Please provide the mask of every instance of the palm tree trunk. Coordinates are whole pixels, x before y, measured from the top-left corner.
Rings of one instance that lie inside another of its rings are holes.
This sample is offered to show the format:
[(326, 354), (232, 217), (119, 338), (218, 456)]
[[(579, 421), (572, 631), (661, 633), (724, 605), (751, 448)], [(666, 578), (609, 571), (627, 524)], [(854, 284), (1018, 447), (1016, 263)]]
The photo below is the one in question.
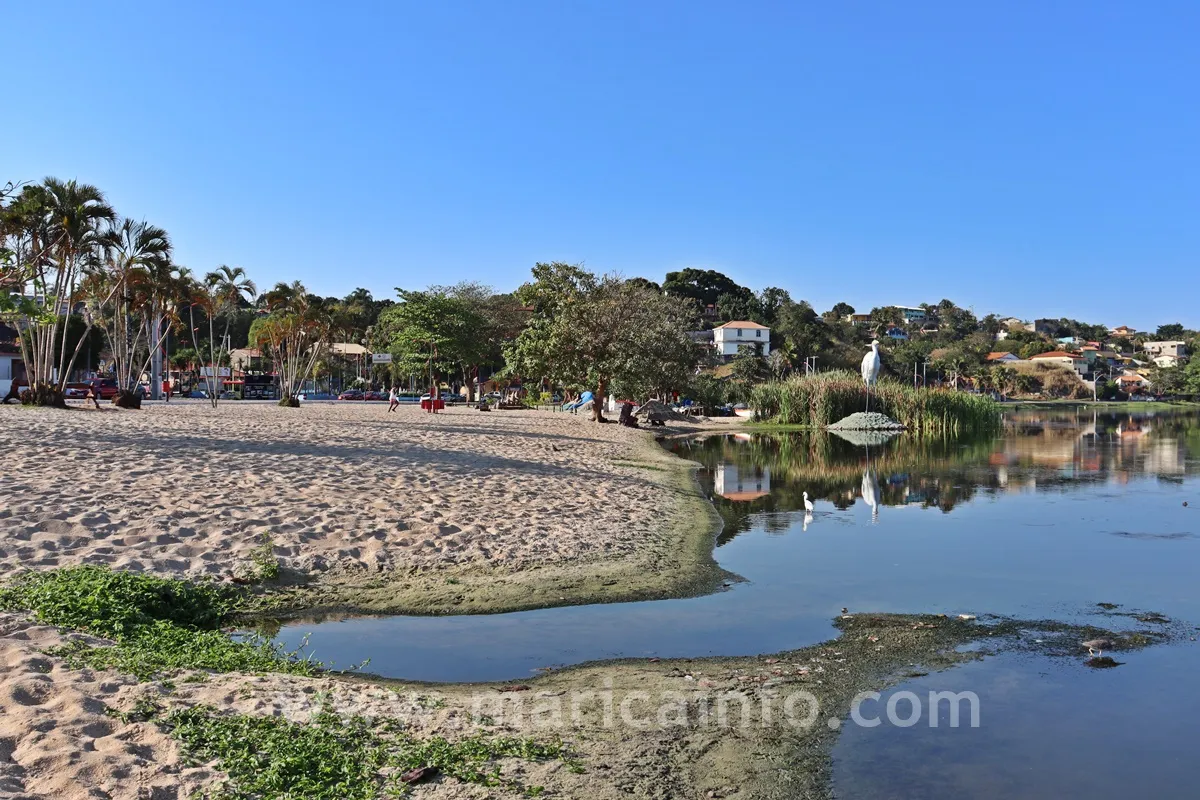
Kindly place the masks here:
[(151, 359), (151, 397), (155, 400), (162, 400), (162, 373), (163, 361), (161, 335), (162, 313), (156, 310), (151, 323), (152, 330), (150, 339), (153, 347)]

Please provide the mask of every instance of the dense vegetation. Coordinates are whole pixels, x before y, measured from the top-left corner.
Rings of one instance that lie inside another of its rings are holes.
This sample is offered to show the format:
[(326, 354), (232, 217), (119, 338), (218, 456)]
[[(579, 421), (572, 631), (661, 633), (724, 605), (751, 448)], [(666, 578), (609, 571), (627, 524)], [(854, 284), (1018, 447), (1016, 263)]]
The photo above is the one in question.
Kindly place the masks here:
[[(1017, 371), (987, 362), (989, 352), (1003, 349), (1024, 359), (1066, 346), (1057, 339), (1075, 336), (1130, 355), (1148, 338), (1183, 340), (1195, 353), (1200, 336), (1176, 322), (1133, 337), (1111, 336), (1105, 326), (1068, 319), (1038, 319), (1035, 331), (993, 314), (981, 318), (947, 299), (915, 310), (883, 305), (855, 317), (855, 307), (841, 301), (822, 314), (777, 286), (755, 291), (716, 271), (691, 268), (667, 273), (661, 284), (644, 278), (593, 274), (578, 264), (535, 264), (531, 281), (506, 294), (477, 283), (397, 290), (397, 300), (377, 300), (362, 287), (343, 298), (315, 296), (299, 283), (280, 283), (261, 293), (242, 267), (219, 266), (201, 276), (175, 263), (167, 231), (116, 213), (96, 186), (47, 177), (42, 183), (0, 187), (0, 323), (0, 336), (16, 337), (33, 391), (30, 402), (58, 405), (72, 369), (97, 363), (102, 345), (125, 404), (137, 405), (136, 384), (170, 365), (185, 376), (184, 388), (205, 383), (215, 405), (216, 371), (224, 367), (278, 375), (285, 404), (293, 405), (300, 387), (316, 379), (330, 389), (410, 383), (466, 386), (469, 396), (486, 378), (539, 390), (612, 392), (635, 399), (679, 393), (709, 406), (747, 400), (756, 383), (814, 369), (855, 369), (871, 338), (881, 337), (884, 374), (914, 383), (923, 380), (988, 390), (1005, 395), (1071, 397), (1090, 391), (1068, 373)], [(735, 320), (755, 321), (771, 328), (767, 356), (749, 345), (731, 364), (721, 364), (709, 348), (695, 346), (688, 334)], [(1200, 394), (1200, 360), (1157, 366), (1143, 353), (1141, 368), (1162, 392)], [(392, 354), (391, 365), (369, 365), (335, 344), (366, 345), (372, 352)], [(232, 351), (249, 346), (262, 351), (245, 363), (234, 364)], [(1112, 367), (1101, 375), (1116, 393)]]
[(55, 652), (74, 666), (113, 668), (145, 679), (166, 671), (183, 669), (314, 674), (322, 665), (286, 652), (263, 638), (234, 639), (221, 629), (238, 607), (239, 595), (231, 589), (208, 583), (195, 583), (86, 565), (24, 574), (0, 590), (0, 608), (29, 611), (41, 622), (112, 639), (113, 645), (93, 645), (76, 639)]
[[(791, 377), (758, 385), (752, 392), (750, 404), (759, 420), (777, 424), (824, 427), (865, 408), (866, 396), (860, 376), (847, 371), (832, 371)], [(899, 422), (908, 430), (919, 433), (944, 433), (979, 432), (998, 429), (1000, 425), (999, 405), (987, 397), (942, 389), (916, 389), (906, 384), (885, 379), (871, 390), (871, 410), (885, 414)]]

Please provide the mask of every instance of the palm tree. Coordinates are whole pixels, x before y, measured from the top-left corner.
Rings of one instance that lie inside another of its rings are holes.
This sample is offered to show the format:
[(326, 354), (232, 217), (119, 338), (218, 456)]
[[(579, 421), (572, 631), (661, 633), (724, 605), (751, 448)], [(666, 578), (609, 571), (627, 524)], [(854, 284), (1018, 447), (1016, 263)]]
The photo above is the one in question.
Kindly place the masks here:
[(170, 272), (171, 243), (165, 230), (141, 221), (126, 218), (116, 222), (102, 238), (104, 253), (103, 266), (89, 277), (90, 307), (94, 316), (104, 327), (109, 340), (121, 393), (117, 404), (136, 406), (141, 403), (136, 395), (137, 382), (159, 344), (158, 324), (164, 301), (165, 278)]
[(256, 326), (259, 347), (269, 347), (279, 372), (281, 396), (280, 405), (298, 406), (297, 395), (304, 383), (312, 374), (325, 351), (331, 327), (330, 319), (326, 311), (313, 302), (302, 284), (298, 281), (289, 284), (279, 283), (264, 297), (270, 314)]
[(257, 294), (257, 288), (253, 281), (247, 278), (245, 270), (241, 267), (232, 268), (222, 265), (205, 276), (205, 283), (217, 301), (216, 313), (225, 316), (225, 328), (223, 336), (224, 349), (229, 350), (228, 344), (230, 321), (231, 315), (240, 307), (243, 297), (252, 303)]
[[(189, 285), (186, 279), (190, 271), (167, 258), (156, 262), (147, 267), (147, 284), (150, 290), (149, 340), (151, 347), (151, 360), (150, 364), (152, 397), (161, 400), (163, 379), (164, 347), (171, 328), (179, 326), (178, 304), (187, 299)], [(172, 323), (164, 328), (163, 321)]]
[[(69, 315), (75, 304), (75, 295), (83, 268), (94, 263), (103, 238), (101, 223), (115, 219), (115, 213), (96, 186), (47, 177), (41, 187), (29, 187), (28, 196), (23, 191), (23, 211), (27, 225), (29, 249), (26, 255), (35, 300), (40, 304), (42, 312), (27, 328), (28, 345), (24, 346), (31, 387), (46, 403), (61, 404), (62, 391), (74, 364), (74, 357), (66, 364), (66, 331)], [(62, 367), (52, 385), (55, 365)]]

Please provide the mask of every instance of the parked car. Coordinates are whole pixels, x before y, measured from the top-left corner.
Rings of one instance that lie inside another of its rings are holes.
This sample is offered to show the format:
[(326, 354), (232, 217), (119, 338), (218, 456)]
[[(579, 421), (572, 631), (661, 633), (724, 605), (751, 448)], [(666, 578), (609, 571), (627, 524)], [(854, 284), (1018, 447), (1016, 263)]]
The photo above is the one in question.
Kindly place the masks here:
[[(64, 388), (64, 396), (68, 398), (80, 399), (86, 397), (93, 384), (98, 381), (88, 381), (69, 384)], [(111, 399), (119, 393), (119, 387), (115, 379), (102, 379), (98, 380), (101, 399)]]
[(388, 400), (388, 394), (376, 391), (366, 391), (364, 395), (363, 399), (369, 401), (384, 401)]
[(364, 392), (357, 390), (349, 390), (343, 392), (337, 396), (337, 400), (352, 401), (359, 401), (364, 400)]

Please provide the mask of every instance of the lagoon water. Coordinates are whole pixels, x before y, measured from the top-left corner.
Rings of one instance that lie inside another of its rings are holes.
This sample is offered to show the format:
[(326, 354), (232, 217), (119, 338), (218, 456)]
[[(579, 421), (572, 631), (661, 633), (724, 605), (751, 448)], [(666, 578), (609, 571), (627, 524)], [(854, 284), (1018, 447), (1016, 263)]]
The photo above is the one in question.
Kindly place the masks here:
[[(1200, 611), (1200, 415), (1147, 407), (1146, 412), (1024, 411), (1009, 417), (1003, 435), (970, 441), (921, 441), (903, 437), (867, 447), (824, 434), (701, 436), (667, 443), (676, 454), (702, 463), (700, 480), (727, 524), (714, 554), (719, 564), (745, 581), (703, 598), (557, 608), (490, 616), (357, 618), (288, 623), (276, 639), (295, 647), (307, 633), (314, 657), (344, 666), (370, 658), (369, 672), (418, 681), (518, 680), (544, 668), (617, 657), (751, 655), (805, 646), (835, 636), (831, 621), (844, 607), (864, 611), (972, 613), (1085, 622), (1118, 629), (1138, 624), (1127, 618), (1106, 616), (1099, 603), (1164, 614), (1195, 636)], [(1200, 737), (1200, 647), (1185, 635), (1176, 643), (1120, 655), (1119, 669), (1090, 670), (1078, 659), (1007, 653), (891, 689), (975, 691), (981, 698), (981, 728), (845, 727), (835, 749), (835, 789), (844, 797), (1193, 797), (1190, 748)], [(807, 518), (802, 509), (805, 490), (817, 509)]]

